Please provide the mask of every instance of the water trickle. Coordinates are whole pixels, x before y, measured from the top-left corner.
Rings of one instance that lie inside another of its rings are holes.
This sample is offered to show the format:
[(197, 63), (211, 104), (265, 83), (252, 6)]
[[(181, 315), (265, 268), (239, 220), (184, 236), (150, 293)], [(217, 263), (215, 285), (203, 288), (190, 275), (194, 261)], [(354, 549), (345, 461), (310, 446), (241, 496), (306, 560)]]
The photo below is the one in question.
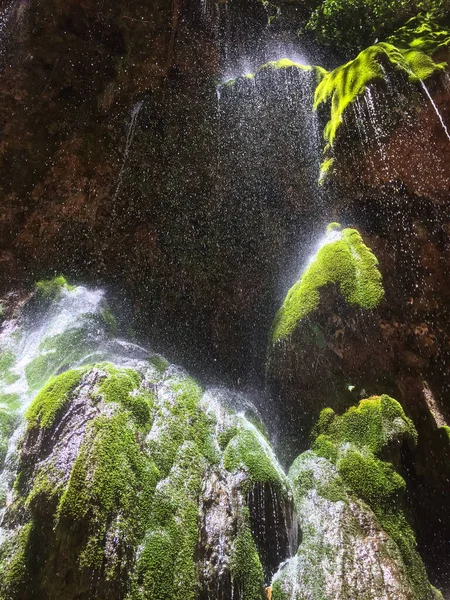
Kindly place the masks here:
[(421, 85), (423, 90), (428, 98), (434, 110), (447, 137), (450, 142), (450, 134), (441, 114), (428, 89), (426, 85), (423, 81), (421, 81)]
[(128, 129), (125, 147), (123, 155), (122, 163), (118, 178), (115, 192), (113, 198), (114, 200), (118, 200), (117, 199), (122, 183), (128, 157), (133, 140), (135, 135), (138, 118), (144, 103), (144, 101), (140, 99), (133, 107), (131, 113), (131, 117)]
[(2, 58), (11, 40), (11, 36), (12, 30), (21, 25), (26, 12), (29, 7), (31, 0), (11, 0), (0, 12), (0, 59)]

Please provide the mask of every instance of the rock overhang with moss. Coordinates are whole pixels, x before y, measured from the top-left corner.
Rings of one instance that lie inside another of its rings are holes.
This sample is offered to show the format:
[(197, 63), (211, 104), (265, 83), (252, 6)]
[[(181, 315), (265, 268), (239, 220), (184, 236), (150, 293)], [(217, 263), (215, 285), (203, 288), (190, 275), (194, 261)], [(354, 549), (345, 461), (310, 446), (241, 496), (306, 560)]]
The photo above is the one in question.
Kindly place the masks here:
[(328, 285), (336, 285), (346, 302), (366, 310), (370, 310), (376, 307), (384, 297), (381, 274), (378, 268), (378, 262), (374, 254), (364, 243), (358, 231), (354, 229), (346, 228), (341, 231), (339, 224), (334, 223), (329, 226), (323, 243), (301, 277), (289, 291), (274, 320), (271, 335), (272, 344), (288, 338), (292, 335), (301, 321), (319, 307), (321, 289)]

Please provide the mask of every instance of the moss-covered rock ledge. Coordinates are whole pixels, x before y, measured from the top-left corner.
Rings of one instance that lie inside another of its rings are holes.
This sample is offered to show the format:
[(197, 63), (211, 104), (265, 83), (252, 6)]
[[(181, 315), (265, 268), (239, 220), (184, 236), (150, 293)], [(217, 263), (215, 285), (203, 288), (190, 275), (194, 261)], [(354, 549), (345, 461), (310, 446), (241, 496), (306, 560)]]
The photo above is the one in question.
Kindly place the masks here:
[(336, 285), (346, 302), (352, 305), (356, 305), (364, 309), (374, 309), (384, 296), (384, 292), (378, 267), (378, 261), (370, 249), (366, 246), (357, 230), (347, 228), (342, 230), (339, 224), (333, 223), (328, 226), (324, 242), (306, 270), (300, 278), (289, 291), (282, 306), (276, 315), (272, 330), (272, 344), (287, 338), (294, 332), (300, 321), (316, 310), (319, 306), (321, 289), (328, 285)]
[(303, 539), (296, 556), (287, 563), (274, 578), (272, 589), (272, 600), (287, 600), (293, 598), (320, 598), (324, 600), (353, 600), (358, 599), (383, 600), (442, 600), (442, 595), (430, 585), (424, 566), (416, 548), (414, 533), (406, 517), (405, 483), (395, 467), (401, 447), (406, 444), (415, 445), (416, 434), (413, 424), (405, 415), (401, 406), (387, 395), (364, 400), (341, 416), (337, 416), (331, 409), (324, 410), (317, 424), (312, 450), (301, 454), (289, 470), (289, 476), (294, 485), (296, 505), (303, 532)]

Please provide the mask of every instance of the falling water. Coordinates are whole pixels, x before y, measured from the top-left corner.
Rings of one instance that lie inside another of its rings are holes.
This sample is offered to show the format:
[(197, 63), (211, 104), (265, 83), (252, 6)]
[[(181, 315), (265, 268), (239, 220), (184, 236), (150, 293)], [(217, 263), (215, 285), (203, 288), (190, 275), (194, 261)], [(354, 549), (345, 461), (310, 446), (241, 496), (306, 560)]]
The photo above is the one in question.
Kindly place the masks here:
[(423, 81), (421, 81), (421, 84), (422, 88), (427, 96), (435, 112), (448, 139), (450, 142), (450, 135), (446, 125), (441, 114), (430, 93), (427, 87)]
[[(3, 471), (0, 471), (0, 493), (10, 490), (15, 478), (17, 449), (17, 443), (23, 433), (21, 423), (24, 413), (46, 379), (64, 370), (82, 365), (110, 360), (119, 365), (133, 366), (135, 362), (147, 358), (148, 351), (136, 345), (113, 337), (111, 329), (112, 321), (103, 290), (98, 289), (92, 290), (82, 286), (60, 289), (59, 296), (45, 308), (33, 306), (19, 319), (7, 322), (0, 335), (0, 358), (2, 369), (0, 373), (0, 410), (5, 411), (18, 426), (10, 438)], [(0, 509), (0, 543), (2, 538), (2, 513)]]
[(113, 198), (115, 200), (117, 199), (122, 183), (124, 173), (130, 149), (135, 135), (137, 122), (139, 115), (145, 101), (139, 100), (133, 107), (131, 114), (130, 124), (129, 124), (126, 141), (125, 148), (123, 156), (121, 168), (119, 174), (116, 189)]
[(11, 41), (11, 30), (18, 26), (21, 24), (26, 11), (29, 6), (30, 0), (11, 0), (0, 13), (0, 57), (1, 59), (8, 45)]

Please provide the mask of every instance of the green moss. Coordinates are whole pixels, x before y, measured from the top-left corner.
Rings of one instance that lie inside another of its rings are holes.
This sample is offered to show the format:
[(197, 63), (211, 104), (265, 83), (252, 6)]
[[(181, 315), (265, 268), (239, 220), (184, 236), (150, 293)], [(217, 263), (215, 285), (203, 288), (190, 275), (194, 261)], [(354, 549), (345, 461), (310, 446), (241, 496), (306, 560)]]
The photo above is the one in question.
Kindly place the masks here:
[(63, 289), (70, 291), (74, 291), (75, 287), (68, 284), (67, 280), (62, 276), (58, 276), (49, 280), (41, 280), (35, 283), (35, 288), (37, 293), (42, 300), (48, 301), (55, 300), (59, 298), (61, 294)]
[(105, 307), (100, 313), (101, 319), (105, 326), (108, 334), (113, 337), (117, 334), (117, 321), (109, 307)]
[(230, 441), (226, 447), (223, 458), (224, 468), (231, 472), (236, 472), (243, 469), (248, 474), (247, 488), (257, 483), (267, 483), (278, 489), (286, 489), (286, 483), (285, 476), (277, 466), (274, 456), (268, 443), (258, 431), (254, 428), (248, 426), (239, 428), (237, 433)]
[(295, 68), (300, 69), (306, 71), (312, 71), (313, 67), (299, 63), (293, 61), (287, 58), (282, 59), (268, 62), (260, 66), (256, 71), (256, 73), (266, 70), (274, 70), (272, 69), (282, 70), (288, 68)]
[(450, 427), (448, 426), (442, 426), (440, 429), (448, 436), (449, 442), (450, 440)]
[(152, 504), (149, 528), (138, 560), (132, 596), (136, 600), (150, 597), (155, 600), (195, 600), (197, 594), (196, 583), (197, 579), (195, 557), (198, 540), (198, 501), (201, 489), (202, 477), (207, 465), (196, 442), (188, 441), (180, 447), (168, 478), (157, 487)]
[[(90, 412), (81, 445), (72, 464), (64, 464), (65, 449), (34, 466), (31, 482), (26, 468), (21, 468), (22, 480), (15, 489), (23, 514), (35, 521), (45, 513), (47, 525), (42, 535), (48, 549), (40, 553), (42, 563), (31, 579), (31, 585), (53, 597), (61, 597), (60, 582), (46, 576), (54, 561), (53, 550), (64, 546), (68, 551), (63, 563), (77, 580), (84, 581), (86, 576), (123, 585), (123, 596), (130, 600), (195, 600), (198, 596), (198, 575), (199, 505), (205, 473), (219, 464), (220, 457), (214, 437), (217, 433), (216, 416), (206, 412), (202, 399), (203, 391), (194, 380), (179, 374), (167, 378), (160, 384), (156, 398), (142, 383), (142, 376), (135, 371), (106, 363), (65, 372), (48, 383), (38, 395), (27, 412), (28, 427), (51, 427), (63, 410), (70, 412), (69, 401), (79, 392), (96, 410)], [(232, 547), (232, 580), (247, 600), (262, 599), (263, 571), (251, 533), (249, 515), (245, 511)], [(270, 453), (255, 428), (247, 423), (256, 438), (245, 459), (255, 474), (261, 467), (252, 452), (258, 448), (263, 455), (264, 480), (281, 479), (273, 465), (266, 466)], [(228, 448), (244, 427), (245, 418), (228, 416), (227, 423), (235, 423), (222, 433), (221, 447)], [(29, 541), (24, 542), (24, 552), (30, 553)]]
[(372, 309), (380, 302), (384, 295), (377, 259), (368, 247), (364, 243), (358, 231), (351, 229), (344, 229), (341, 233), (340, 239), (330, 241), (321, 248), (313, 261), (297, 283), (290, 289), (282, 306), (276, 316), (272, 330), (272, 338), (273, 342), (289, 337), (297, 327), (299, 321), (318, 308), (320, 300), (320, 289), (328, 284), (336, 284), (344, 298), (348, 303), (360, 306), (365, 309)]
[[(79, 566), (100, 569), (105, 560), (105, 538), (111, 518), (116, 515), (115, 533), (123, 546), (133, 546), (145, 527), (145, 513), (149, 510), (151, 499), (159, 474), (157, 470), (141, 451), (136, 434), (135, 428), (131, 426), (129, 411), (123, 411), (109, 417), (101, 415), (88, 424), (85, 439), (73, 466), (67, 488), (62, 495), (57, 510), (57, 534), (63, 535), (66, 529), (72, 529), (77, 522), (84, 536), (79, 549)], [(112, 570), (119, 565), (110, 565)]]
[(20, 401), (20, 395), (15, 393), (9, 393), (5, 394), (0, 394), (0, 409), (4, 408), (9, 411), (13, 411), (17, 410), (20, 406), (21, 402)]
[(406, 485), (404, 480), (396, 471), (391, 463), (382, 460), (393, 446), (398, 447), (403, 440), (415, 445), (418, 436), (411, 420), (407, 418), (400, 404), (388, 396), (384, 395), (364, 400), (341, 416), (335, 415), (331, 408), (322, 412), (314, 431), (313, 451), (320, 456), (325, 457), (336, 465), (338, 473), (348, 492), (368, 504), (375, 514), (382, 528), (398, 546), (404, 563), (406, 572), (417, 599), (429, 597), (430, 587), (424, 566), (417, 551), (414, 533), (405, 516), (405, 501)]
[(249, 74), (229, 80), (221, 84), (220, 87), (225, 87), (225, 88), (234, 86), (238, 81), (248, 79), (253, 79), (259, 75), (269, 72), (283, 71), (287, 69), (296, 69), (305, 72), (314, 71), (317, 81), (319, 81), (327, 74), (326, 70), (319, 66), (304, 65), (293, 61), (287, 58), (268, 62), (259, 66), (256, 70), (254, 74)]
[(174, 379), (168, 383), (170, 389), (163, 406), (159, 406), (157, 414), (155, 418), (159, 427), (159, 434), (157, 439), (150, 441), (151, 452), (157, 466), (164, 477), (168, 475), (178, 452), (179, 447), (186, 441), (192, 441), (198, 446), (203, 456), (208, 457), (212, 463), (216, 461), (213, 446), (210, 417), (205, 414), (200, 405), (202, 390), (192, 378)]
[(7, 385), (11, 385), (21, 377), (14, 373), (10, 370), (14, 367), (16, 361), (16, 357), (14, 353), (10, 350), (2, 350), (0, 353), (0, 381)]
[(30, 523), (19, 529), (18, 533), (7, 543), (0, 547), (0, 598), (7, 600), (20, 597), (23, 587), (27, 580), (28, 576), (28, 567), (30, 547), (30, 542), (33, 531), (33, 525)]
[(394, 503), (398, 510), (399, 506), (398, 502), (402, 497), (406, 490), (406, 485), (403, 479), (394, 469), (392, 465), (369, 456), (367, 457), (356, 451), (349, 451), (338, 460), (338, 472), (351, 490), (356, 493), (358, 497), (364, 500), (371, 507), (377, 505), (384, 510), (390, 503)]
[(441, 592), (437, 589), (432, 586), (432, 590), (434, 595), (434, 600), (445, 600)]
[(294, 495), (297, 505), (300, 505), (302, 498), (307, 495), (310, 490), (316, 490), (319, 496), (332, 502), (336, 502), (340, 501), (347, 502), (348, 496), (343, 480), (333, 469), (333, 467), (328, 463), (325, 468), (323, 458), (318, 458), (316, 452), (309, 451), (300, 455), (293, 463), (289, 471), (289, 478), (293, 485), (294, 491)]
[[(411, 82), (415, 82), (425, 80), (433, 74), (444, 69), (446, 63), (435, 63), (430, 56), (416, 49), (400, 49), (384, 41), (363, 50), (355, 59), (341, 66), (324, 76), (316, 88), (314, 105), (317, 109), (321, 104), (327, 102), (331, 102), (330, 117), (324, 131), (324, 137), (328, 144), (332, 146), (339, 128), (343, 121), (344, 113), (359, 95), (363, 94), (370, 83), (385, 80), (385, 73), (384, 66), (389, 63), (395, 70), (405, 73)], [(323, 164), (330, 166), (329, 159)]]
[(33, 390), (39, 389), (53, 376), (62, 370), (78, 363), (91, 351), (93, 345), (84, 330), (74, 328), (53, 336), (44, 339), (39, 346), (39, 355), (35, 358), (26, 366), (25, 371), (29, 387)]
[(338, 471), (350, 489), (370, 506), (384, 531), (396, 542), (402, 556), (406, 569), (406, 573), (418, 599), (428, 597), (430, 588), (425, 568), (416, 548), (416, 542), (413, 530), (407, 520), (404, 511), (404, 497), (406, 490), (406, 483), (390, 464), (355, 452), (349, 452), (338, 461)]
[(319, 456), (327, 459), (334, 463), (337, 461), (338, 455), (338, 451), (334, 442), (330, 440), (329, 436), (323, 435), (319, 435), (315, 440), (313, 445), (313, 449), (315, 453)]
[(322, 162), (320, 169), (319, 178), (319, 184), (322, 185), (329, 174), (333, 172), (334, 158), (329, 158)]
[(169, 366), (169, 362), (163, 357), (157, 354), (152, 356), (149, 360), (149, 362), (152, 366), (156, 368), (158, 372), (162, 374), (167, 370)]
[(130, 411), (137, 423), (142, 426), (149, 426), (151, 419), (151, 410), (153, 406), (153, 394), (147, 391), (138, 391), (142, 379), (140, 375), (132, 369), (126, 368), (118, 368), (111, 364), (106, 363), (99, 366), (106, 373), (106, 377), (103, 379), (98, 387), (98, 393), (103, 396), (104, 401), (117, 403), (126, 409)]
[(236, 426), (233, 426), (220, 433), (218, 437), (218, 443), (221, 450), (224, 451), (228, 445), (231, 440), (237, 435), (239, 430)]
[(264, 580), (264, 575), (263, 570), (253, 538), (247, 520), (241, 524), (233, 544), (230, 565), (233, 586), (236, 586), (239, 591), (239, 597), (243, 600), (261, 600), (265, 597), (263, 584)]
[(28, 421), (28, 430), (37, 427), (50, 428), (53, 424), (56, 417), (60, 410), (64, 408), (66, 404), (70, 400), (71, 394), (79, 384), (86, 370), (86, 368), (67, 371), (52, 379), (48, 383), (38, 394), (28, 409), (25, 416)]
[(431, 55), (443, 48), (447, 48), (450, 43), (450, 31), (441, 25), (434, 12), (425, 12), (417, 15), (408, 20), (403, 26), (398, 29), (391, 35), (385, 41), (403, 49), (410, 49), (422, 52)]
[(398, 402), (386, 395), (379, 397), (374, 397), (361, 401), (356, 407), (352, 407), (341, 416), (336, 416), (331, 409), (325, 409), (321, 414), (313, 432), (317, 438), (313, 447), (315, 451), (317, 442), (322, 446), (327, 442), (336, 445), (348, 442), (360, 449), (366, 449), (379, 457), (391, 442), (402, 438), (409, 439), (413, 445), (417, 440), (417, 433), (411, 420), (407, 418), (401, 406)]
[[(32, 487), (25, 500), (25, 507), (31, 507), (32, 511), (35, 505), (51, 502), (56, 506), (63, 489), (64, 472), (55, 468), (52, 464), (47, 463), (39, 471), (33, 481)], [(20, 481), (16, 483), (16, 487), (20, 487)]]
[(14, 430), (18, 425), (20, 420), (17, 414), (8, 410), (0, 408), (0, 469), (2, 469), (7, 452), (9, 439), (14, 431)]

